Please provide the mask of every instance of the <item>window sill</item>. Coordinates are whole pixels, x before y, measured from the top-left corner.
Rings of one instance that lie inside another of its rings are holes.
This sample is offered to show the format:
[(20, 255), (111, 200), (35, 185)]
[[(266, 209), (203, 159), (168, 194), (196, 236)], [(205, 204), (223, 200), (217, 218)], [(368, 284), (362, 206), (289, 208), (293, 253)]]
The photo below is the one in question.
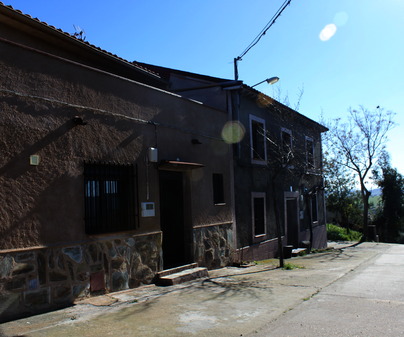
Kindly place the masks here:
[(267, 238), (267, 234), (260, 234), (258, 235), (254, 235), (253, 238), (253, 243), (256, 244), (254, 243), (259, 243), (266, 240)]
[(260, 165), (264, 166), (268, 164), (267, 163), (266, 160), (260, 160), (251, 158), (251, 163), (253, 164)]
[(264, 237), (267, 235), (265, 234), (258, 234), (260, 235), (255, 235), (254, 238), (259, 238)]

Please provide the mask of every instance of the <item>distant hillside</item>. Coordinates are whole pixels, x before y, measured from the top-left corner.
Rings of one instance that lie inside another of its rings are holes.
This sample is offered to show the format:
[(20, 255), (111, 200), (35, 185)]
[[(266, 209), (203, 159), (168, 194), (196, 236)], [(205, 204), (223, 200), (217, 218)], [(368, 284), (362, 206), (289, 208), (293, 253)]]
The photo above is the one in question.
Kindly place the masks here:
[(371, 192), (371, 196), (380, 196), (382, 195), (382, 191), (379, 187), (378, 189), (373, 189)]

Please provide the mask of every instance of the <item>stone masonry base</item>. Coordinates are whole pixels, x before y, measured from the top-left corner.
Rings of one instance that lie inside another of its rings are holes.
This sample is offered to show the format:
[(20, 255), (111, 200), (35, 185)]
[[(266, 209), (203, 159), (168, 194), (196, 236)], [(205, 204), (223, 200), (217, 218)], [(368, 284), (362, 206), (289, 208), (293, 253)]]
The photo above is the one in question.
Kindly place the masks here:
[(83, 243), (72, 246), (54, 247), (42, 247), (34, 249), (0, 252), (0, 322), (71, 305), (76, 299), (99, 293), (110, 292), (136, 287), (142, 284), (149, 284), (162, 265), (162, 237), (160, 232), (141, 236), (122, 236)]

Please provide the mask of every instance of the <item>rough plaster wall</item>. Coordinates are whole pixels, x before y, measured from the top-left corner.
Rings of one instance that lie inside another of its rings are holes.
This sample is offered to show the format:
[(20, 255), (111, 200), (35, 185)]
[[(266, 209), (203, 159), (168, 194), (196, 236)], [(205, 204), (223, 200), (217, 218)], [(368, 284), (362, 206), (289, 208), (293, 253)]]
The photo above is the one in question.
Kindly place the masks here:
[[(226, 120), (226, 114), (160, 91), (105, 74), (14, 47), (6, 46), (0, 58), (0, 73), (4, 74), (0, 80), (1, 97), (0, 142), (0, 198), (5, 201), (0, 207), (0, 213), (5, 220), (0, 225), (0, 249), (17, 248), (54, 243), (61, 243), (61, 239), (71, 241), (84, 239), (82, 163), (87, 160), (126, 163), (137, 162), (139, 170), (139, 199), (146, 199), (146, 167), (144, 163), (147, 148), (155, 145), (158, 139), (160, 160), (167, 153), (169, 159), (175, 159), (177, 153), (181, 153), (186, 160), (203, 163), (208, 167), (215, 165), (215, 172), (228, 172), (230, 152), (217, 151), (221, 146), (211, 147), (210, 137), (220, 137), (220, 131)], [(217, 223), (231, 220), (230, 204), (218, 209), (202, 197), (203, 203), (193, 203), (196, 224)], [(150, 195), (158, 202), (157, 170), (154, 165), (149, 171)], [(141, 219), (140, 232), (159, 230), (159, 218)], [(198, 184), (211, 185), (211, 170), (207, 168), (203, 183), (194, 184), (191, 193), (199, 194)], [(29, 166), (30, 154), (39, 154), (41, 158), (40, 166)], [(88, 125), (76, 127), (71, 120), (76, 115), (81, 116)], [(190, 143), (193, 136), (201, 139), (203, 144), (199, 149)], [(156, 126), (132, 120), (136, 118), (161, 124), (166, 126)]]

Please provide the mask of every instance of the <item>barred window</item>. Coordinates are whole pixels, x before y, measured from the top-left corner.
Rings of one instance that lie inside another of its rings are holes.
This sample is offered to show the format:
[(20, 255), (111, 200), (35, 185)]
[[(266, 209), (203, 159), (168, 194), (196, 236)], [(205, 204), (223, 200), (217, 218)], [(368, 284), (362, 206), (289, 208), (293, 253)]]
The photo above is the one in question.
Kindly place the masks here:
[(135, 229), (135, 190), (134, 165), (98, 164), (84, 164), (84, 185), (85, 207), (85, 229), (87, 234), (95, 234), (108, 233)]

